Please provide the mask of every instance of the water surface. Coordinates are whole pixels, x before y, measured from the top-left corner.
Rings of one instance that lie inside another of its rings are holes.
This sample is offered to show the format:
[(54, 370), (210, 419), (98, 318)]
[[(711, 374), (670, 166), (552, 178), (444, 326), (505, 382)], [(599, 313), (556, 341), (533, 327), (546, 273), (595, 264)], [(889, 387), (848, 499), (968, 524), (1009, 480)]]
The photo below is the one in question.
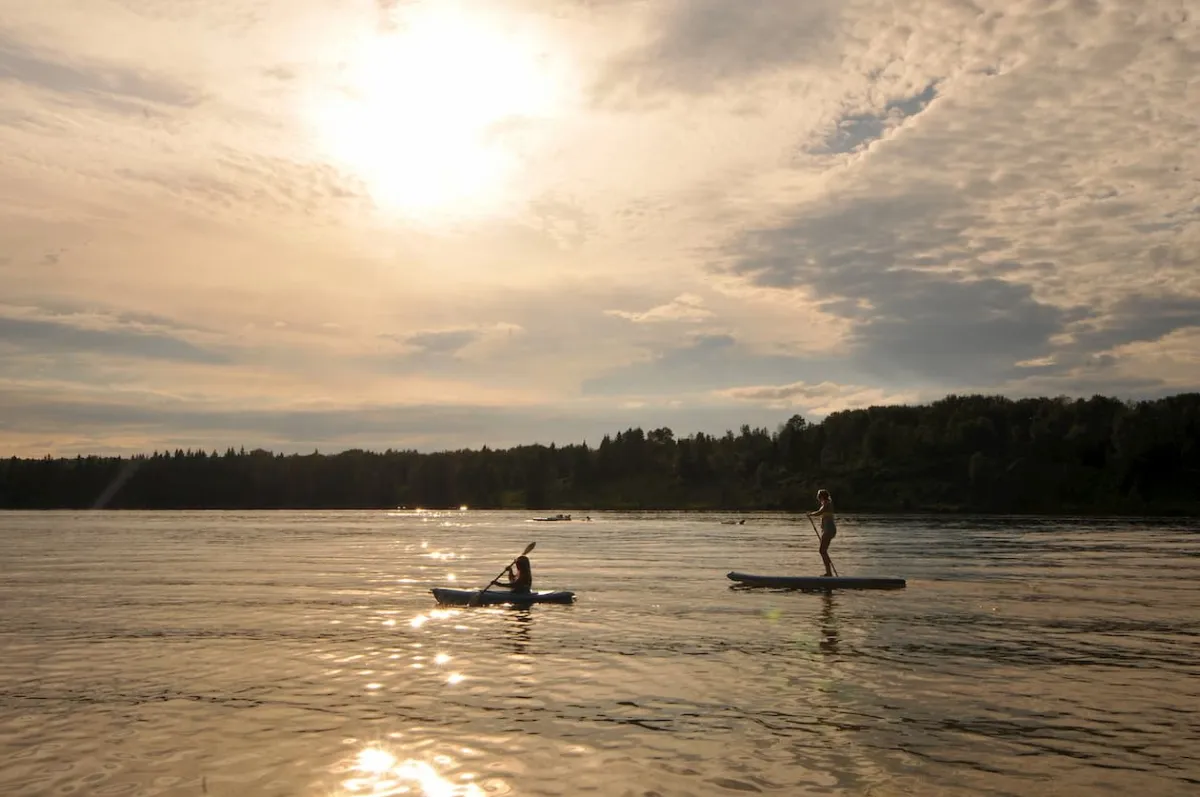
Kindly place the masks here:
[[(1181, 522), (846, 517), (831, 553), (842, 575), (902, 575), (907, 590), (821, 593), (733, 589), (725, 572), (820, 574), (814, 533), (803, 518), (750, 513), (744, 526), (723, 525), (724, 515), (593, 513), (593, 522), (533, 523), (526, 512), (391, 512), (6, 513), (0, 525), (0, 795), (300, 795), (461, 795), (978, 794), (1196, 794), (1200, 789), (1200, 532)], [(532, 540), (536, 588), (576, 590), (576, 605), (438, 610), (427, 590), (437, 585), (481, 586)]]

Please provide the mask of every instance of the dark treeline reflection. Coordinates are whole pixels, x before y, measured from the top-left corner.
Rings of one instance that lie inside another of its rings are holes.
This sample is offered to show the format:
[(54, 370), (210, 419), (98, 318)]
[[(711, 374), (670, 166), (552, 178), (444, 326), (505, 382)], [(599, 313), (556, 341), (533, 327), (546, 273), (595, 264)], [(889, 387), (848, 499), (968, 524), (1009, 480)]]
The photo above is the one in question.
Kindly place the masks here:
[(679, 439), (669, 428), (626, 430), (604, 438), (598, 445), (526, 445), (503, 450), (482, 449), (429, 453), (390, 449), (381, 453), (353, 450), (333, 455), (284, 455), (262, 450), (178, 451), (128, 457), (91, 457), (0, 460), (0, 508), (352, 508), (421, 507), (627, 509), (811, 509), (817, 487), (829, 487), (842, 511), (1078, 512), (1188, 514), (1200, 513), (1200, 393), (1132, 403), (1099, 396), (1088, 399), (951, 396), (926, 406), (888, 406), (834, 413), (815, 425), (796, 414), (774, 431), (747, 427), (719, 436), (697, 434)]

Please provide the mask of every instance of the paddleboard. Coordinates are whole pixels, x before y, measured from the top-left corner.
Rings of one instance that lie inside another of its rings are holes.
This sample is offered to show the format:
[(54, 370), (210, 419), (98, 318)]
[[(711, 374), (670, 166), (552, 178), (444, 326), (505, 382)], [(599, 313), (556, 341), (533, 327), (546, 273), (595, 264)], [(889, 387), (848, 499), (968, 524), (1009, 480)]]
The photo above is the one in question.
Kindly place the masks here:
[(849, 589), (900, 589), (906, 587), (906, 582), (903, 578), (880, 577), (861, 577), (785, 576), (757, 575), (734, 572), (729, 572), (726, 577), (742, 586), (814, 590)]

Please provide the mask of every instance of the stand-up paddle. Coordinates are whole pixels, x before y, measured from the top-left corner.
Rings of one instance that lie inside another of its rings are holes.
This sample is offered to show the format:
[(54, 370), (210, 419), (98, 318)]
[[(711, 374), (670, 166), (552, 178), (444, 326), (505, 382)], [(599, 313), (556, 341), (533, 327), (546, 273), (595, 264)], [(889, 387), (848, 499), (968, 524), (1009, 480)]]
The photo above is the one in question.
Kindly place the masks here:
[(492, 580), (472, 598), (468, 605), (472, 607), (478, 606), (483, 594), (493, 585), (495, 585), (502, 575), (510, 569), (521, 556), (527, 555), (535, 548), (536, 542), (531, 542), (518, 557), (517, 557)]
[[(821, 535), (816, 526), (811, 516), (807, 516), (810, 522), (819, 541), (821, 540)], [(830, 557), (830, 566), (833, 571), (835, 577), (840, 577), (835, 567), (832, 562), (832, 560)]]

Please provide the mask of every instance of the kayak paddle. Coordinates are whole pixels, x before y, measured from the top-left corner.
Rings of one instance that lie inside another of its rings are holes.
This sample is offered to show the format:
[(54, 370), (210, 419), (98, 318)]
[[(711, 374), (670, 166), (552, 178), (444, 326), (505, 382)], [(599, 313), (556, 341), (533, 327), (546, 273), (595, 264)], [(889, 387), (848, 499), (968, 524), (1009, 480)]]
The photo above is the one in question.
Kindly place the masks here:
[[(821, 539), (821, 534), (817, 529), (814, 521), (810, 515), (806, 515), (810, 521), (815, 533), (820, 541)], [(832, 560), (830, 557), (830, 565), (835, 577), (840, 577), (835, 567), (832, 562)]]
[(534, 549), (536, 542), (531, 542), (518, 557), (517, 557), (492, 580), (482, 589), (478, 593), (468, 604), (468, 606), (478, 606), (478, 601), (482, 599), (482, 595), (493, 585), (499, 580), (502, 575), (512, 567), (520, 557), (527, 555)]

